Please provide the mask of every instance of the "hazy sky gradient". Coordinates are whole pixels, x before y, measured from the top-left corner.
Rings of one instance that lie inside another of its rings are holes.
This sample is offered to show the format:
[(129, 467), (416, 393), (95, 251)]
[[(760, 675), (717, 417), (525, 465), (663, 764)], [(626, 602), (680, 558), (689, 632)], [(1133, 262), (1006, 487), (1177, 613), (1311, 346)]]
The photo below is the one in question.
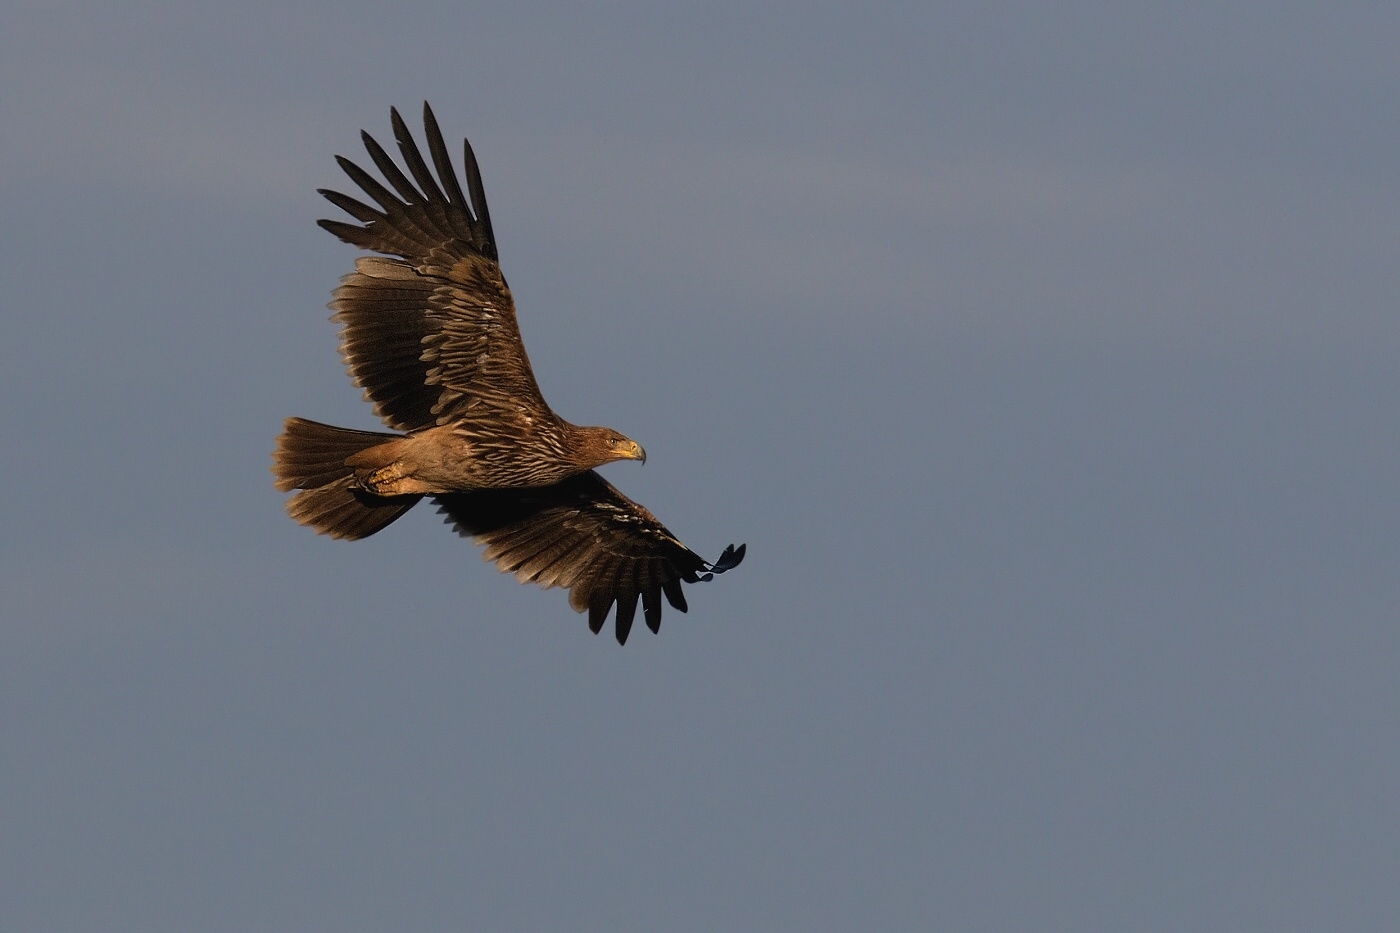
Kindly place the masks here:
[[(1400, 910), (1400, 496), (1400, 10), (1381, 4), (1179, 4), (1152, 13), (1110, 4), (770, 5), (100, 4), (48, 0), (0, 9), (0, 194), (4, 195), (0, 445), (0, 925), (10, 930), (989, 930), (1104, 931), (1391, 929)], [(358, 129), (389, 139), (388, 106), (414, 114), (427, 97), (450, 138), (472, 137), (528, 347), (546, 397), (566, 418), (616, 427), (645, 444), (650, 460), (605, 471), (705, 556), (747, 540), (744, 567), (689, 593), (692, 611), (618, 645), (590, 634), (559, 592), (516, 586), (424, 508), (355, 545), (317, 537), (285, 518), (267, 466), (282, 417), (376, 426), (340, 367), (324, 302), (356, 254), (313, 225), (334, 212), (313, 189), (349, 186), (331, 156), (362, 157)]]

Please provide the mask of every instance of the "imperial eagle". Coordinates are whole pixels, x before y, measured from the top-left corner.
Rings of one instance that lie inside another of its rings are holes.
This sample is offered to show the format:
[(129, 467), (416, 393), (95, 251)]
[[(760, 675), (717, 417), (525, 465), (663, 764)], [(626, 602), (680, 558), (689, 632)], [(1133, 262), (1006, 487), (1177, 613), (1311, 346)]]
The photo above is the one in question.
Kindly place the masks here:
[(524, 583), (566, 587), (574, 610), (588, 612), (590, 629), (597, 634), (615, 605), (615, 634), (620, 645), (629, 637), (639, 600), (647, 627), (658, 631), (663, 597), (682, 613), (688, 608), (681, 584), (706, 581), (740, 563), (746, 547), (729, 545), (713, 564), (686, 547), (645, 508), (626, 497), (593, 469), (620, 459), (646, 460), (643, 447), (614, 429), (573, 425), (553, 412), (538, 388), (519, 332), (512, 296), (502, 275), (480, 175), (470, 144), (464, 140), (465, 194), (432, 111), (425, 102), (423, 116), (431, 170), (397, 110), (390, 109), (393, 132), (408, 175), (367, 132), (363, 144), (388, 187), (350, 160), (337, 156), (339, 165), (375, 206), (335, 191), (319, 192), (358, 223), (321, 219), (319, 225), (351, 245), (383, 255), (362, 256), (334, 293), (332, 320), (341, 325), (341, 354), (352, 378), (392, 434), (345, 429), (299, 418), (287, 419), (273, 455), (277, 489), (295, 492), (286, 505), (293, 519), (333, 538), (360, 539), (379, 531), (428, 496), (458, 533), (485, 545), (484, 557)]

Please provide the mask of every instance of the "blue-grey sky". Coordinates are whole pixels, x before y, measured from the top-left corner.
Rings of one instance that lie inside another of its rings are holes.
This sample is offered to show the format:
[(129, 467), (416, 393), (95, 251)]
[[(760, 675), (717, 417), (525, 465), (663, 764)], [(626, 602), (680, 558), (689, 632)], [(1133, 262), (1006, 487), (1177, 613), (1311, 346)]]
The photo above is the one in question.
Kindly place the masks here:
[[(1400, 103), (1400, 6), (1368, 3), (1032, 4), (125, 3), (18, 1), (0, 9), (0, 266), (5, 281), (0, 353), (0, 925), (9, 930), (1107, 931), (1393, 929), (1400, 914)], [(313, 225), (334, 212), (313, 189), (347, 186), (331, 155), (360, 155), (359, 129), (387, 138), (390, 104), (412, 112), (427, 97), (450, 137), (472, 137), (538, 381), (560, 414), (636, 436), (651, 457), (605, 471), (705, 556), (747, 540), (749, 560), (624, 647), (590, 633), (560, 592), (517, 586), (424, 509), (354, 545), (318, 537), (287, 519), (266, 467), (282, 417), (376, 426), (340, 367), (324, 302), (355, 254)]]

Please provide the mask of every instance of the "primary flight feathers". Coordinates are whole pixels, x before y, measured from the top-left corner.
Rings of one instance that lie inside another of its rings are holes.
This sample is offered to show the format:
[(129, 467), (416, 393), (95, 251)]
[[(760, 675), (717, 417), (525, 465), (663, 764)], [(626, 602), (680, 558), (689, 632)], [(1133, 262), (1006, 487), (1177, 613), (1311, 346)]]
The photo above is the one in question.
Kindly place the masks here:
[(587, 614), (596, 634), (615, 605), (615, 637), (625, 644), (640, 600), (646, 625), (654, 632), (659, 629), (662, 596), (679, 611), (687, 610), (681, 583), (702, 582), (739, 564), (746, 547), (730, 545), (713, 564), (689, 550), (646, 509), (624, 496), (592, 469), (615, 459), (646, 459), (640, 444), (608, 428), (572, 425), (553, 412), (538, 389), (516, 322), (514, 303), (501, 272), (480, 174), (470, 146), (464, 142), (465, 194), (433, 114), (425, 102), (424, 123), (431, 170), (397, 110), (390, 110), (394, 136), (408, 176), (369, 134), (361, 133), (367, 152), (389, 187), (343, 156), (336, 160), (374, 205), (331, 190), (319, 192), (360, 224), (321, 219), (320, 225), (347, 243), (385, 255), (361, 257), (333, 294), (334, 320), (342, 326), (341, 353), (351, 376), (392, 434), (345, 429), (297, 418), (288, 418), (273, 455), (277, 489), (296, 492), (286, 504), (292, 518), (334, 538), (361, 539), (382, 529), (428, 495), (458, 532), (486, 546), (485, 557), (521, 581), (568, 588), (572, 607)]

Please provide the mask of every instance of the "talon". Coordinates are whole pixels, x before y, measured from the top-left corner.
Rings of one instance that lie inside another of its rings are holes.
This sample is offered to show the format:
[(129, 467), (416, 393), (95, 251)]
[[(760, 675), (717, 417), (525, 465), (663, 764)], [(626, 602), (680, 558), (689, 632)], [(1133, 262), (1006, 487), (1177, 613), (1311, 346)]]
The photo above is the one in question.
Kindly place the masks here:
[(391, 464), (374, 470), (360, 476), (359, 481), (360, 485), (368, 491), (381, 496), (391, 496), (399, 494), (403, 479), (402, 473), (396, 464)]

